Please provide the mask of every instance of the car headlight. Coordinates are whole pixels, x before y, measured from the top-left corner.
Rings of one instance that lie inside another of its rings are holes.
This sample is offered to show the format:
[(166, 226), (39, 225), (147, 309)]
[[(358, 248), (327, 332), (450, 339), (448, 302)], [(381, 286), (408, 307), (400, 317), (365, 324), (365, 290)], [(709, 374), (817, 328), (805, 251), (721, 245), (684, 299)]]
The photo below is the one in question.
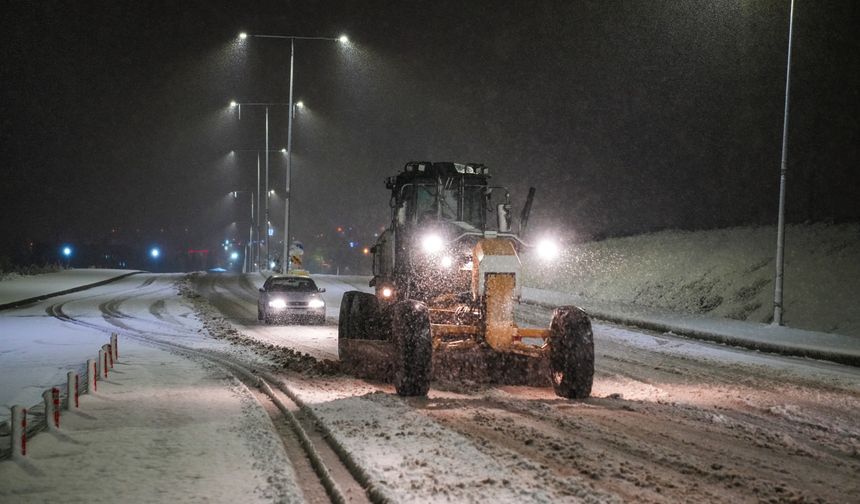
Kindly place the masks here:
[(286, 301), (282, 299), (276, 299), (268, 301), (268, 306), (274, 308), (278, 309), (282, 309), (286, 308)]
[(557, 242), (554, 240), (548, 239), (544, 239), (538, 243), (537, 248), (537, 253), (540, 258), (544, 260), (551, 260), (556, 259), (559, 255), (559, 248)]
[(321, 299), (311, 299), (307, 305), (311, 308), (321, 308), (325, 307), (325, 302)]
[(437, 234), (426, 234), (422, 239), (422, 247), (425, 253), (432, 254), (438, 252), (443, 248), (443, 242), (442, 237)]

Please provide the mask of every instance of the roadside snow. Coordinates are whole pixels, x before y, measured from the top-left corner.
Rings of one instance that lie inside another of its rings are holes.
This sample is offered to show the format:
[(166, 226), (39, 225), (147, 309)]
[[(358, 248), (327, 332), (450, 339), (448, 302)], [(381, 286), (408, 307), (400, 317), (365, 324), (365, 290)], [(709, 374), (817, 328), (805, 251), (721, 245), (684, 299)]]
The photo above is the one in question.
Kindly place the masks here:
[(81, 409), (63, 414), (59, 433), (42, 433), (29, 441), (27, 459), (0, 461), (0, 501), (80, 502), (181, 502), (196, 501), (221, 502), (300, 502), (302, 498), (290, 463), (268, 417), (244, 386), (218, 368), (196, 362), (122, 338), (120, 361), (94, 394), (81, 396)]
[(11, 303), (64, 291), (107, 280), (132, 273), (132, 270), (100, 269), (72, 269), (59, 272), (28, 276), (17, 275), (6, 279), (0, 283), (0, 305)]
[[(773, 227), (741, 227), (706, 231), (666, 231), (573, 245), (561, 259), (547, 266), (524, 255), (525, 285), (541, 289), (564, 292), (595, 303), (645, 307), (663, 311), (766, 323), (771, 321), (776, 231)], [(788, 225), (786, 233), (785, 296), (785, 325), (815, 331), (860, 336), (860, 310), (856, 309), (860, 297), (860, 224)]]

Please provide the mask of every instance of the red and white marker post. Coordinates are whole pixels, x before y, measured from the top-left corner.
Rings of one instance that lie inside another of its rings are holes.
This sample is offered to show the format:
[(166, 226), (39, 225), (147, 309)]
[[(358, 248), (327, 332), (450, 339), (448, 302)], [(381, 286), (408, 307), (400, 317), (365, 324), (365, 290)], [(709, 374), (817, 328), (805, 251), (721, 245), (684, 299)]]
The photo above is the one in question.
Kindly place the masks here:
[(113, 359), (114, 361), (118, 361), (118, 337), (117, 333), (112, 333), (111, 336), (111, 343), (110, 343), (113, 354)]
[(97, 391), (97, 380), (98, 374), (96, 361), (92, 359), (87, 359), (87, 393), (93, 393)]
[(59, 408), (59, 389), (55, 387), (43, 392), (44, 407), (46, 424), (49, 430), (58, 430), (59, 428), (60, 413)]
[(67, 410), (71, 410), (79, 407), (79, 380), (78, 373), (74, 371), (69, 371), (67, 374)]
[(103, 346), (98, 353), (98, 362), (99, 366), (98, 373), (99, 378), (107, 379), (108, 375), (107, 356)]
[(27, 419), (27, 409), (18, 405), (14, 405), (11, 412), (12, 442), (12, 448), (13, 458), (18, 458), (26, 456), (26, 441)]

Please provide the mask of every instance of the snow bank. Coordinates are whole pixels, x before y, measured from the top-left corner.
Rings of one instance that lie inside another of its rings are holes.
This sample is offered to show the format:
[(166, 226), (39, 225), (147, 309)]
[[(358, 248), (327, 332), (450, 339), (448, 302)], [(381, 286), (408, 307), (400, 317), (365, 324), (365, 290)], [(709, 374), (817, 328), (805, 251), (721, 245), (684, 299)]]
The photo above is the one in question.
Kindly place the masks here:
[[(575, 245), (553, 267), (546, 267), (530, 257), (524, 257), (525, 284), (530, 287), (567, 293), (593, 302), (654, 308), (667, 311), (766, 323), (771, 321), (776, 231), (774, 227), (754, 227), (689, 232), (683, 231), (666, 231)], [(860, 336), (860, 310), (855, 309), (860, 298), (860, 224), (815, 224), (788, 226), (786, 234), (785, 295), (785, 324), (800, 329)]]
[(0, 308), (5, 308), (17, 303), (35, 300), (61, 292), (65, 293), (88, 286), (135, 273), (134, 271), (113, 269), (75, 269), (29, 276), (10, 276), (0, 283)]
[(106, 381), (100, 381), (97, 394), (81, 396), (81, 410), (63, 414), (59, 433), (42, 432), (30, 441), (26, 459), (0, 461), (0, 502), (117, 502), (187, 502), (191, 501), (246, 502), (301, 502), (301, 492), (295, 484), (295, 474), (269, 418), (245, 387), (218, 367), (202, 364), (123, 339), (121, 359)]

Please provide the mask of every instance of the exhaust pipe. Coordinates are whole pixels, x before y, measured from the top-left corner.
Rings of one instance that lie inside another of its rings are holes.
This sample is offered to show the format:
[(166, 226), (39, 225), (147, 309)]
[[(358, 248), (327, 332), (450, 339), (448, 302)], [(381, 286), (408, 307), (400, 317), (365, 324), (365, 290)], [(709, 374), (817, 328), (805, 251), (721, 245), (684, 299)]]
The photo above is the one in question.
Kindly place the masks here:
[(524, 238), (527, 229), (529, 217), (534, 197), (536, 191), (535, 187), (530, 187), (525, 204), (522, 211), (520, 215), (519, 226), (519, 230), (518, 234), (520, 238)]

